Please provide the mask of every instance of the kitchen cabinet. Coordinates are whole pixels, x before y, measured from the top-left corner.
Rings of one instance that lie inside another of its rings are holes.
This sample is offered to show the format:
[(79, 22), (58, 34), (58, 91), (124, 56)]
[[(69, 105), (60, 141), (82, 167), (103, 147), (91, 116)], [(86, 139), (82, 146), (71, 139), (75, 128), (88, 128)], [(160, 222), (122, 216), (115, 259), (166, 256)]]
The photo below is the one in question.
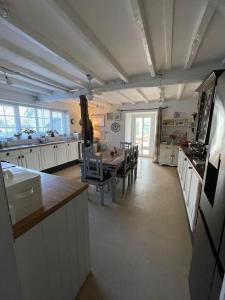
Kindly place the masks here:
[(89, 232), (88, 209), (88, 195), (86, 190), (65, 205), (50, 215), (45, 219), (22, 235), (15, 240), (15, 251), (17, 263), (23, 294), (25, 300), (47, 300), (51, 299), (58, 300), (70, 300), (75, 298), (88, 275), (90, 271), (90, 255)]
[(71, 142), (67, 144), (67, 157), (68, 161), (71, 161), (79, 159), (78, 148), (78, 142)]
[(67, 145), (66, 143), (62, 143), (60, 144), (54, 145), (55, 158), (55, 165), (60, 165), (66, 163), (68, 161), (67, 152)]
[(160, 165), (177, 166), (178, 156), (178, 147), (175, 145), (167, 145), (161, 144), (160, 146), (160, 150), (159, 163)]
[(1, 152), (0, 155), (0, 160), (9, 162), (16, 165), (21, 166), (23, 166), (23, 162), (21, 157), (21, 153), (20, 150), (16, 150), (14, 151), (9, 151)]
[(42, 169), (42, 163), (41, 158), (40, 147), (34, 147), (30, 148), (21, 150), (22, 164), (23, 167), (35, 170), (39, 170), (38, 171)]
[(177, 169), (180, 180), (180, 182), (182, 189), (186, 208), (189, 222), (191, 231), (195, 231), (196, 222), (197, 218), (198, 205), (199, 203), (201, 190), (202, 186), (201, 181), (195, 170), (193, 166), (184, 152), (180, 149), (179, 151), (178, 158), (178, 164)]
[(42, 166), (43, 170), (51, 168), (55, 166), (56, 166), (55, 148), (55, 145), (47, 145), (49, 146), (45, 146), (41, 147), (41, 153), (42, 161), (43, 165)]

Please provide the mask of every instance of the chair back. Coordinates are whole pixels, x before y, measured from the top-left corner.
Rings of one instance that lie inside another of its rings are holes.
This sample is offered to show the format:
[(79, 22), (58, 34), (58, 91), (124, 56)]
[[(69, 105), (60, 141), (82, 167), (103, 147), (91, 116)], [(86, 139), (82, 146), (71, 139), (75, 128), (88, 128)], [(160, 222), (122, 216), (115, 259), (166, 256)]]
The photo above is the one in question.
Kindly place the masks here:
[(100, 156), (96, 156), (94, 151), (93, 148), (95, 147), (87, 147), (86, 149), (85, 147), (83, 161), (84, 161), (83, 174), (84, 179), (90, 179), (103, 181), (103, 172), (102, 157)]
[(132, 143), (130, 142), (120, 142), (120, 148), (123, 149), (131, 149), (131, 147)]
[(131, 150), (125, 150), (124, 155), (124, 160), (123, 171), (125, 175), (127, 172), (131, 167)]
[(132, 148), (132, 164), (133, 166), (137, 164), (138, 162), (138, 153), (139, 155), (138, 145), (134, 146)]

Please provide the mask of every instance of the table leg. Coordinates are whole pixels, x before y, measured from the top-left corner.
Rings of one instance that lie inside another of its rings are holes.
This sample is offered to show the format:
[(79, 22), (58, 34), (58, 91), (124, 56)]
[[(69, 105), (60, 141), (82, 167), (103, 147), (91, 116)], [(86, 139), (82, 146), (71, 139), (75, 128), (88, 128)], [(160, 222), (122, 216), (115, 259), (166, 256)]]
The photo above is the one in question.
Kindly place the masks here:
[(115, 200), (116, 196), (116, 172), (117, 171), (113, 170), (111, 172), (112, 179), (111, 180), (112, 196), (112, 202), (116, 202), (116, 198)]

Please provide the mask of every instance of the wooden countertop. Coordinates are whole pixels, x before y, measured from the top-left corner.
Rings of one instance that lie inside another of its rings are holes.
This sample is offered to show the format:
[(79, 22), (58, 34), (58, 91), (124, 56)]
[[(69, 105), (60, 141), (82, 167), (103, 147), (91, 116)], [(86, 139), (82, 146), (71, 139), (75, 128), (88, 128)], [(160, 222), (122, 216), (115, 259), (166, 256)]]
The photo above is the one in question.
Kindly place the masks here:
[(38, 172), (41, 176), (41, 184), (43, 199), (43, 207), (35, 212), (26, 217), (13, 225), (13, 230), (14, 238), (17, 238), (36, 225), (67, 203), (76, 197), (81, 193), (88, 188), (88, 184), (79, 182), (78, 181), (57, 176)]

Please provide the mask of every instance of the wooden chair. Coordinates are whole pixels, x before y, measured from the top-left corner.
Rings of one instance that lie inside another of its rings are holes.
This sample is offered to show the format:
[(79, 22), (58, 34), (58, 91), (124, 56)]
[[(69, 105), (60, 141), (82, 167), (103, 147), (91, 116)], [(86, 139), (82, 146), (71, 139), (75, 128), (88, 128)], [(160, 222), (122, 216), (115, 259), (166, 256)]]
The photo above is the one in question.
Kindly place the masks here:
[(95, 185), (96, 187), (96, 192), (100, 191), (101, 197), (101, 204), (104, 205), (104, 188), (107, 183), (108, 186), (110, 182), (111, 184), (111, 174), (108, 172), (104, 172), (103, 170), (102, 157), (100, 156), (96, 156), (93, 147), (89, 147), (85, 149), (84, 148), (83, 164), (82, 181), (87, 182), (91, 185)]
[(131, 181), (131, 150), (125, 150), (124, 155), (124, 163), (121, 169), (117, 171), (117, 176), (123, 179), (122, 191), (123, 195), (125, 191), (126, 178), (128, 177), (128, 186), (130, 185)]
[(122, 149), (126, 149), (124, 150), (128, 149), (131, 149), (132, 143), (130, 142), (120, 142), (120, 148)]
[(133, 146), (131, 152), (132, 153), (131, 156), (131, 172), (132, 170), (131, 174), (132, 182), (133, 180), (133, 176), (136, 181), (137, 176), (137, 172), (138, 158), (139, 152), (138, 145), (135, 146)]

